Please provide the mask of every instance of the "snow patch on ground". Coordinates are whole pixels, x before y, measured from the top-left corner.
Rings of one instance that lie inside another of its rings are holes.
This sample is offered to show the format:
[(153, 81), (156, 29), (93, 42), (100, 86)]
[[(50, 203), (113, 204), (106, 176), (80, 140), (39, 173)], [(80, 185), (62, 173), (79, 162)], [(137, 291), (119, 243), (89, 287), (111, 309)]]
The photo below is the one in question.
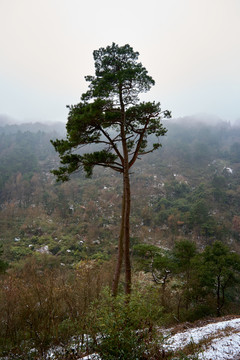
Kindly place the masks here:
[(92, 359), (96, 360), (99, 359), (97, 360), (101, 360), (98, 354), (95, 353), (87, 356), (82, 357), (84, 358), (77, 359), (80, 360), (94, 360)]
[(186, 346), (191, 343), (196, 344), (202, 343), (202, 351), (199, 355), (199, 359), (210, 360), (217, 360), (236, 359), (236, 356), (240, 355), (240, 319), (231, 319), (233, 320), (224, 321), (216, 323), (212, 323), (202, 327), (196, 328), (192, 328), (169, 337), (164, 345), (165, 351), (174, 351), (183, 349)]
[(240, 333), (236, 333), (229, 336), (218, 339), (213, 340), (211, 344), (208, 348), (207, 350), (203, 351), (203, 353), (199, 355), (199, 359), (205, 360), (227, 360), (227, 359), (231, 360), (235, 360), (240, 359)]
[(228, 173), (232, 174), (233, 173), (233, 169), (232, 169), (228, 167), (224, 167), (224, 171), (225, 169)]

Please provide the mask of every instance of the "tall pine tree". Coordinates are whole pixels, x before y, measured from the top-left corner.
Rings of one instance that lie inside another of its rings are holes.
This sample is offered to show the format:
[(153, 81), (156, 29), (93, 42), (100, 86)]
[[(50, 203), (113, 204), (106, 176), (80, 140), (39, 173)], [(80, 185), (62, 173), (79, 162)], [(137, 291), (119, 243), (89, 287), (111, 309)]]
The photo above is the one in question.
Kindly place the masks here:
[[(125, 293), (130, 295), (131, 289), (130, 237), (130, 211), (131, 203), (130, 180), (130, 169), (138, 158), (161, 147), (159, 138), (165, 134), (166, 130), (161, 123), (162, 117), (170, 117), (170, 111), (161, 111), (160, 103), (139, 101), (139, 94), (148, 91), (154, 85), (154, 81), (145, 68), (138, 60), (139, 53), (134, 51), (128, 44), (123, 46), (112, 43), (112, 45), (93, 51), (95, 66), (95, 76), (86, 76), (85, 78), (89, 85), (88, 91), (82, 95), (80, 104), (68, 106), (69, 110), (68, 121), (66, 126), (67, 132), (67, 139), (51, 141), (60, 156), (62, 166), (57, 170), (52, 170), (59, 180), (65, 181), (69, 179), (69, 175), (77, 170), (82, 169), (86, 172), (87, 176), (91, 176), (95, 165), (110, 168), (122, 174), (123, 178), (122, 219), (118, 248), (118, 256), (113, 283), (113, 295), (117, 294), (119, 280), (123, 259), (125, 263)], [(81, 155), (76, 151), (81, 147), (91, 144), (102, 144), (102, 149)], [(148, 135), (155, 135), (156, 141), (149, 149), (148, 145)]]

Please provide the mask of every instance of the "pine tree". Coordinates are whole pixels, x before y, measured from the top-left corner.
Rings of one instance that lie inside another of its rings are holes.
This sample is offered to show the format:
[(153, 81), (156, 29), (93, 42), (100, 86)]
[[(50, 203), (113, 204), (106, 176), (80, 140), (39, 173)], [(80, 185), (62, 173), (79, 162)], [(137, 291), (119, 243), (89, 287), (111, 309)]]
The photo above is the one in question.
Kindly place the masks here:
[[(167, 118), (171, 116), (169, 111), (161, 111), (160, 103), (139, 101), (139, 94), (148, 91), (154, 85), (154, 81), (145, 68), (138, 60), (139, 53), (134, 51), (128, 44), (123, 46), (112, 43), (112, 45), (94, 51), (93, 55), (95, 63), (95, 76), (86, 76), (85, 78), (89, 85), (88, 91), (82, 95), (80, 104), (68, 106), (69, 110), (68, 121), (66, 126), (67, 132), (67, 139), (51, 141), (60, 156), (62, 166), (57, 170), (52, 170), (58, 179), (64, 181), (68, 180), (70, 174), (80, 169), (84, 170), (89, 177), (96, 165), (109, 168), (122, 174), (123, 178), (122, 219), (118, 248), (118, 256), (113, 284), (113, 295), (117, 294), (118, 285), (123, 258), (125, 262), (125, 293), (130, 294), (131, 288), (130, 239), (130, 226), (129, 222), (131, 202), (130, 181), (130, 169), (138, 158), (161, 147), (159, 138), (165, 134), (166, 130), (161, 123), (162, 116)], [(102, 144), (102, 149), (80, 155), (77, 150), (81, 147), (91, 144)], [(148, 144), (148, 136), (153, 134), (157, 139), (149, 149)]]

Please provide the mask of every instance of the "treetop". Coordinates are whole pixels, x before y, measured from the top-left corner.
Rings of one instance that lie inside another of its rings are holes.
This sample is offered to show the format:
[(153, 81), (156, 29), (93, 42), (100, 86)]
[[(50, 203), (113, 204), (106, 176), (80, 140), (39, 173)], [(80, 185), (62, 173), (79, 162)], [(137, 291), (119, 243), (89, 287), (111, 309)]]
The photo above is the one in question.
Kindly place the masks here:
[(116, 101), (119, 106), (119, 94), (121, 93), (123, 103), (126, 106), (130, 104), (135, 104), (138, 100), (138, 95), (139, 93), (148, 91), (155, 83), (151, 76), (149, 76), (145, 67), (139, 62), (137, 62), (139, 53), (134, 51), (130, 45), (119, 46), (113, 42), (112, 45), (105, 48), (101, 48), (93, 52), (93, 55), (95, 63), (95, 76), (85, 76), (86, 81), (90, 82), (89, 89), (86, 93), (82, 95), (82, 100), (88, 100), (91, 98), (111, 98)]

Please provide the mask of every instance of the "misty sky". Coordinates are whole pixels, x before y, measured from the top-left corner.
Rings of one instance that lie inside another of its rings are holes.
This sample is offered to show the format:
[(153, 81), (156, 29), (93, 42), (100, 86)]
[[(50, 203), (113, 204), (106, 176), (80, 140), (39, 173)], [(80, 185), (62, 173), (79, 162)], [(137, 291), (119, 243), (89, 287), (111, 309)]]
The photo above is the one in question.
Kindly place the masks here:
[(93, 50), (109, 45), (113, 42), (122, 45), (129, 43), (135, 50), (140, 52), (140, 60), (157, 83), (144, 98), (159, 101), (164, 109), (172, 110), (173, 116), (177, 117), (201, 113), (213, 114), (225, 120), (233, 121), (240, 118), (240, 0), (120, 0), (0, 0), (0, 115), (6, 115), (19, 121), (66, 121), (67, 115), (66, 105), (78, 103), (81, 95), (86, 89), (85, 75), (95, 74), (92, 54)]

